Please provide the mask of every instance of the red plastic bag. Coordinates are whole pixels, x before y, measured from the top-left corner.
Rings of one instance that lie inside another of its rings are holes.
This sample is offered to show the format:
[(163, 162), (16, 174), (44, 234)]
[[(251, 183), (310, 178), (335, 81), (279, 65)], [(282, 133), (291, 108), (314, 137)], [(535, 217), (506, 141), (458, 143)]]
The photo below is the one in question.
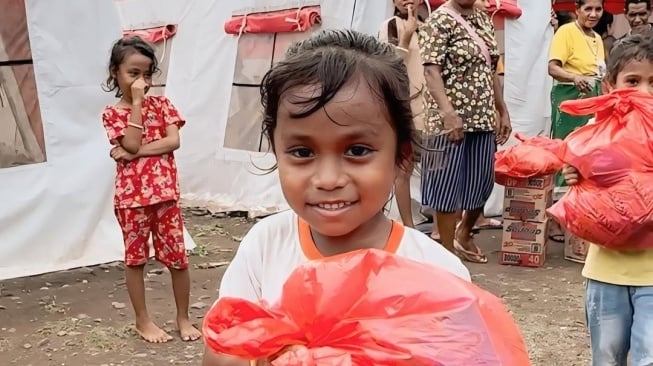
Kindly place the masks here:
[(271, 307), (233, 298), (221, 298), (206, 316), (203, 328), (206, 344), (215, 352), (252, 360), (267, 359), (292, 344), (306, 347), (286, 353), (272, 362), (274, 366), (293, 365), (441, 365), (452, 366), (485, 365), (522, 366), (531, 365), (520, 332), (500, 299), (446, 271), (431, 265), (420, 263), (383, 251), (370, 249), (357, 251), (308, 263), (296, 269), (285, 283), (281, 299)]
[[(609, 94), (592, 98), (566, 101), (561, 104), (560, 108), (563, 112), (573, 115), (588, 115), (596, 113), (596, 123), (581, 127), (569, 134), (565, 140), (565, 144), (560, 156), (563, 161), (577, 168), (584, 178), (592, 178), (598, 175), (606, 175), (613, 171), (621, 172), (625, 170), (646, 170), (653, 169), (653, 96), (630, 89), (616, 90)], [(602, 157), (608, 164), (597, 164), (595, 157)], [(622, 161), (622, 155), (630, 163), (626, 164)]]
[(539, 176), (552, 174), (560, 170), (563, 166), (563, 162), (560, 158), (561, 153), (564, 143), (562, 140), (545, 137), (538, 137), (526, 138), (519, 134), (514, 135), (521, 143), (495, 153), (495, 181), (500, 184), (508, 178), (529, 178)]
[(621, 179), (611, 186), (603, 188), (590, 179), (581, 180), (577, 185), (571, 186), (566, 194), (555, 204), (547, 210), (559, 223), (574, 235), (606, 248), (616, 250), (636, 250), (653, 249), (653, 172), (627, 172)]
[(561, 151), (561, 159), (577, 168), (582, 178), (578, 184), (571, 186), (566, 194), (547, 211), (567, 230), (579, 237), (609, 249), (618, 250), (630, 250), (653, 249), (653, 97), (631, 90), (619, 90), (603, 96), (564, 102), (560, 109), (569, 114), (582, 115), (597, 113), (595, 124), (583, 126), (570, 134), (565, 140), (565, 146)]

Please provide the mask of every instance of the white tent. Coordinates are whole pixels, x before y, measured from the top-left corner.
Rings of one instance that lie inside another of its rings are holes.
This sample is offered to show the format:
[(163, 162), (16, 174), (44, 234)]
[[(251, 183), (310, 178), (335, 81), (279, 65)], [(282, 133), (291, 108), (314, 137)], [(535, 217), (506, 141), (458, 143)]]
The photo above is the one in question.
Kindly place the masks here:
[[(99, 118), (103, 105), (114, 102), (111, 94), (102, 92), (99, 85), (106, 77), (109, 48), (125, 29), (141, 29), (171, 24), (179, 26), (167, 49), (168, 66), (165, 92), (189, 121), (182, 131), (182, 148), (177, 154), (183, 198), (189, 203), (207, 205), (223, 210), (245, 210), (254, 214), (278, 211), (286, 207), (275, 174), (261, 175), (255, 166), (264, 167), (274, 162), (272, 156), (254, 152), (258, 147), (239, 145), (238, 133), (230, 135), (230, 129), (240, 123), (251, 128), (253, 121), (234, 117), (246, 108), (234, 104), (234, 80), (239, 68), (254, 67), (255, 61), (239, 62), (239, 51), (256, 44), (254, 37), (226, 35), (222, 25), (235, 13), (246, 13), (316, 4), (309, 0), (204, 0), (94, 0), (24, 0), (39, 103), (43, 122), (46, 162), (0, 169), (0, 279), (29, 275), (122, 259), (122, 238), (112, 211), (114, 164), (108, 157), (109, 146)], [(523, 0), (524, 17), (506, 25), (507, 54), (506, 94), (516, 130), (539, 131), (544, 128), (548, 103), (544, 58), (548, 31), (543, 16), (550, 10), (539, 0)], [(373, 34), (392, 9), (391, 3), (374, 0), (319, 0), (324, 28), (348, 27)], [(13, 4), (23, 0), (9, 0)]]

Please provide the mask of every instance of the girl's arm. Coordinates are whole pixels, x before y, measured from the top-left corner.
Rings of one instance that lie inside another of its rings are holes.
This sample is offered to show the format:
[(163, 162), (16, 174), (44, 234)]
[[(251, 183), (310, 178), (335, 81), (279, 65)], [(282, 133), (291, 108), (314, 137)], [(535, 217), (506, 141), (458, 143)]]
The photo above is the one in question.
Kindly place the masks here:
[[(134, 154), (138, 152), (141, 145), (141, 141), (143, 132), (142, 125), (142, 107), (141, 102), (135, 103), (132, 106), (132, 108), (128, 126), (127, 127), (124, 137), (119, 140), (120, 145), (129, 153)], [(140, 128), (135, 126), (140, 126)]]
[(154, 156), (160, 155), (172, 152), (176, 150), (180, 147), (180, 143), (179, 128), (175, 125), (170, 125), (166, 127), (166, 137), (141, 146), (137, 151), (136, 155), (137, 157)]
[(132, 106), (130, 117), (127, 128), (125, 132), (125, 136), (119, 141), (120, 145), (128, 152), (132, 154), (137, 154), (141, 145), (141, 141), (143, 132), (142, 109), (142, 104), (145, 97), (145, 91), (147, 85), (143, 78), (139, 78), (131, 84)]

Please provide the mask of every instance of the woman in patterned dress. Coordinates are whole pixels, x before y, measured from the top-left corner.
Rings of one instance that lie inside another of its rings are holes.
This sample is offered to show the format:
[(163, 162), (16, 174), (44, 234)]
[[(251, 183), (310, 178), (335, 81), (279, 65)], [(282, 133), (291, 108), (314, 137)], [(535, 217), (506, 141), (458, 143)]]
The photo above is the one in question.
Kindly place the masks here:
[[(445, 155), (440, 167), (434, 167), (433, 163), (428, 161), (430, 154), (422, 154), (422, 204), (435, 210), (442, 245), (469, 261), (487, 263), (487, 258), (474, 243), (471, 231), (494, 187), (494, 155), (497, 143), (504, 144), (511, 132), (510, 119), (502, 94), (502, 87), (496, 72), (499, 52), (491, 20), (483, 11), (475, 7), (476, 0), (450, 0), (431, 15), (419, 31), (419, 42), (427, 85), (426, 100), (425, 145), (427, 149), (444, 150)], [(465, 211), (460, 225), (456, 225), (457, 213), (460, 209)], [(499, 114), (499, 121), (495, 123), (495, 112)]]

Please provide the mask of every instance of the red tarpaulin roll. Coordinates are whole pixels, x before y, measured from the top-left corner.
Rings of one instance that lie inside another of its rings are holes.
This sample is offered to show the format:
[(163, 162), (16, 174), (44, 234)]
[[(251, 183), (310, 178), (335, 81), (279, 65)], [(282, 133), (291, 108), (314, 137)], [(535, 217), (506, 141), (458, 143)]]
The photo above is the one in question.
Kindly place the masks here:
[[(604, 6), (605, 10), (613, 14), (620, 14), (624, 13), (625, 9), (625, 0), (605, 0)], [(555, 11), (570, 11), (574, 12), (576, 9), (574, 0), (557, 0), (553, 6)]]
[(130, 37), (137, 36), (141, 37), (142, 39), (151, 43), (158, 43), (164, 40), (167, 40), (173, 37), (176, 33), (177, 29), (177, 25), (167, 25), (165, 26), (152, 28), (139, 30), (123, 30), (123, 37), (126, 38)]
[(311, 28), (313, 25), (321, 23), (320, 6), (314, 6), (297, 9), (289, 9), (275, 12), (259, 13), (255, 13), (233, 17), (225, 23), (224, 27), (226, 34), (231, 34), (238, 35), (242, 33), (276, 33), (303, 32)]

